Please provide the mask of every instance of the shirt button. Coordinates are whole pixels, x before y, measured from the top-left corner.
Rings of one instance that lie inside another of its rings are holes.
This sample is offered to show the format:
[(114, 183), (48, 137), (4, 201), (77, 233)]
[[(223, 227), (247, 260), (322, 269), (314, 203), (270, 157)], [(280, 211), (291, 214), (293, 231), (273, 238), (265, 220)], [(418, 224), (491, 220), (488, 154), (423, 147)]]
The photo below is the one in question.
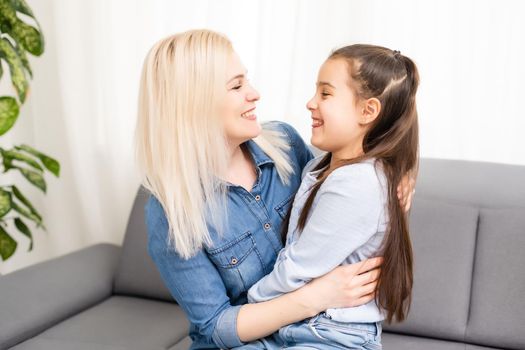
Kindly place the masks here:
[(256, 201), (260, 201), (261, 197), (260, 195), (256, 195), (255, 198)]
[(268, 230), (271, 228), (271, 224), (269, 223), (265, 223), (264, 226), (265, 229)]
[(236, 265), (238, 262), (238, 260), (234, 257), (231, 258), (231, 263), (232, 265)]

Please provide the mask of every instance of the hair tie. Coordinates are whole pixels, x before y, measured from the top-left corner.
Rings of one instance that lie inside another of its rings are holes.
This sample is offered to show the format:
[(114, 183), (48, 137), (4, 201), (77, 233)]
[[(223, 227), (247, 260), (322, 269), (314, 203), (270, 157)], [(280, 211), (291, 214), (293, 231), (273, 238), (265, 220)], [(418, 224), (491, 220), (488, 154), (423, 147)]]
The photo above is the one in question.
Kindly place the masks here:
[(395, 57), (398, 57), (400, 55), (400, 51), (398, 50), (393, 50), (393, 53)]

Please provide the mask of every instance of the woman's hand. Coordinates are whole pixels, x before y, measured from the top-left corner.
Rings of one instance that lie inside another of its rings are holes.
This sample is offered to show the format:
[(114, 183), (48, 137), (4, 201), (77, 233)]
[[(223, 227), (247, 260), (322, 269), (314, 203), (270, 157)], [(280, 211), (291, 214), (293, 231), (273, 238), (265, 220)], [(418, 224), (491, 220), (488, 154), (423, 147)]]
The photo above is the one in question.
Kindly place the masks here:
[(415, 179), (409, 174), (405, 174), (402, 179), (397, 188), (397, 195), (400, 202), (401, 208), (402, 206), (405, 210), (406, 213), (410, 210), (413, 196), (415, 192)]
[(300, 299), (305, 303), (305, 307), (309, 308), (312, 317), (313, 316), (330, 308), (354, 307), (362, 305), (374, 299), (377, 282), (383, 258), (379, 257), (352, 264), (340, 266), (328, 273), (315, 279), (297, 291), (301, 294)]

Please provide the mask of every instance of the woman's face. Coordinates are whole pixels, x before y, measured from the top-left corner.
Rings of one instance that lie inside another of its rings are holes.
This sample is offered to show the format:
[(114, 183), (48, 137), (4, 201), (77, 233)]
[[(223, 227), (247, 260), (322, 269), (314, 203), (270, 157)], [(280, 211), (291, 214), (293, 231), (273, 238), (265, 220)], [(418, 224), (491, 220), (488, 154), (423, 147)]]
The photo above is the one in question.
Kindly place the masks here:
[(228, 140), (231, 145), (238, 145), (259, 135), (261, 131), (261, 127), (257, 120), (255, 112), (256, 104), (260, 97), (258, 92), (252, 87), (246, 75), (246, 70), (236, 53), (232, 53), (228, 61), (226, 69), (227, 78), (226, 87), (226, 96), (221, 108), (221, 112), (225, 133)]

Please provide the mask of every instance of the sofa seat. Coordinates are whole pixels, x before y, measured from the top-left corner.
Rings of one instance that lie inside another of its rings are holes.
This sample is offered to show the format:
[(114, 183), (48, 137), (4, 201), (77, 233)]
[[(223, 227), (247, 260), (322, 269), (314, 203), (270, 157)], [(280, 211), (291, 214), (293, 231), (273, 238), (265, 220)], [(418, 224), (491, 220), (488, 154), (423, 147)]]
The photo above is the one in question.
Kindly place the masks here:
[(461, 342), (457, 342), (421, 337), (400, 334), (388, 333), (384, 332), (382, 335), (382, 340), (383, 348), (389, 350), (496, 350), (499, 348), (485, 347), (467, 344)]
[[(135, 349), (139, 350), (178, 349), (178, 344), (182, 339), (187, 344), (189, 343), (187, 337), (189, 325), (181, 308), (173, 303), (123, 296), (113, 296), (100, 303), (48, 329), (44, 332), (12, 348), (18, 350), (58, 350), (62, 349), (89, 350), (95, 349), (106, 350), (114, 350)], [(187, 346), (181, 348), (187, 349)]]

